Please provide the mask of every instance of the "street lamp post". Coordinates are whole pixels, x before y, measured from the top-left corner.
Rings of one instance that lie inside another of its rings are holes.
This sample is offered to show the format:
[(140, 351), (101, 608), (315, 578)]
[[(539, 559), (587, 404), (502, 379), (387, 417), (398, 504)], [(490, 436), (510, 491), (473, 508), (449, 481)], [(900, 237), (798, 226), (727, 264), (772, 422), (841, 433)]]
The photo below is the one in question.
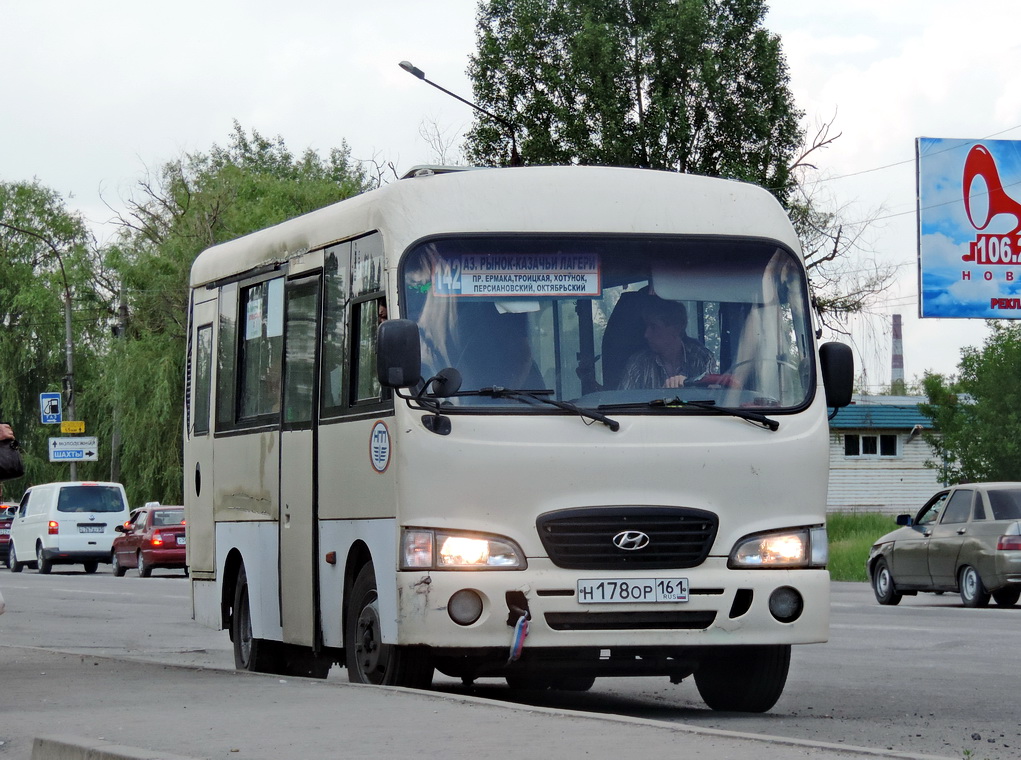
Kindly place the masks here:
[(407, 61), (402, 61), (398, 64), (402, 69), (437, 89), (491, 118), (507, 129), (511, 142), (511, 149), (510, 166), (522, 166), (522, 162), (518, 153), (516, 143), (516, 125), (508, 120), (497, 115), (458, 95), (427, 79), (423, 71)]

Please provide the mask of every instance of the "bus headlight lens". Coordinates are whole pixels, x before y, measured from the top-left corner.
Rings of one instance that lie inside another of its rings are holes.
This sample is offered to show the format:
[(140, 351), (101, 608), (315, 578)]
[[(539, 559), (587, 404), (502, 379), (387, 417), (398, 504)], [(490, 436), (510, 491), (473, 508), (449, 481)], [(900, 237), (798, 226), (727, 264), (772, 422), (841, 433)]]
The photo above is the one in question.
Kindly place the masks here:
[(774, 569), (782, 569), (812, 567), (825, 567), (828, 560), (828, 548), (826, 531), (824, 525), (811, 528), (806, 528), (765, 533), (744, 538), (735, 545), (728, 562), (730, 568), (747, 569), (751, 568)]
[(477, 569), (524, 569), (526, 565), (523, 552), (513, 541), (501, 537), (421, 529), (405, 529), (402, 538), (402, 569), (468, 570)]

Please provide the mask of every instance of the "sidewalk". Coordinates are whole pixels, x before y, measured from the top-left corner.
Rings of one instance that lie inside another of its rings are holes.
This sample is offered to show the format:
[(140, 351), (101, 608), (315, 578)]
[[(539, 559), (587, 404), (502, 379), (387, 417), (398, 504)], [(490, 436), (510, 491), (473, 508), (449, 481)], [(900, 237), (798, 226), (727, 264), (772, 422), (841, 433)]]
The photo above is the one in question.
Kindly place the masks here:
[[(147, 751), (132, 754), (107, 753), (108, 758), (176, 756), (230, 760), (285, 760), (291, 758), (357, 758), (440, 757), (451, 760), (509, 757), (606, 759), (693, 757), (708, 760), (754, 757), (758, 760), (854, 760), (858, 758), (930, 758), (934, 756), (886, 752), (783, 739), (768, 739), (652, 721), (498, 703), (467, 696), (348, 684), (338, 680), (318, 681), (52, 652), (24, 647), (0, 647), (0, 757), (15, 760), (70, 760), (102, 757), (98, 750), (86, 755), (85, 746), (125, 745)], [(68, 753), (67, 748), (53, 743), (32, 753), (33, 739), (56, 734), (83, 741), (80, 754)]]

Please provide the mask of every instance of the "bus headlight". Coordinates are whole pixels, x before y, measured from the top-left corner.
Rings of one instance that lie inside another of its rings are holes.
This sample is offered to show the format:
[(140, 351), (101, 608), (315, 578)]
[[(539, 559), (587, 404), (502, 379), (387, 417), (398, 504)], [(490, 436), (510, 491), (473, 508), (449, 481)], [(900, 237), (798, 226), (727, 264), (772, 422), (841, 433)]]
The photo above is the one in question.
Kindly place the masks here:
[(824, 568), (828, 561), (828, 544), (825, 526), (817, 526), (809, 528), (790, 529), (758, 534), (744, 538), (737, 542), (729, 557), (728, 566), (733, 569), (783, 569), (813, 567)]
[(504, 537), (414, 528), (407, 528), (402, 532), (401, 565), (404, 570), (424, 569), (437, 570), (520, 570), (526, 567), (524, 554), (514, 542)]

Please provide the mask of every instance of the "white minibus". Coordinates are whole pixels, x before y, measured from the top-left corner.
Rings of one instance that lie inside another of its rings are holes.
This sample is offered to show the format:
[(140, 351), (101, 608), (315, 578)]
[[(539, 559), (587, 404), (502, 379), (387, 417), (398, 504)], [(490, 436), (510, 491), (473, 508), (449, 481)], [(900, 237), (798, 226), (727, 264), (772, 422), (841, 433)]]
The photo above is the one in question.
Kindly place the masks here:
[(583, 167), (452, 170), (422, 168), (387, 186), (206, 250), (192, 265), (184, 454), (189, 566), (196, 620), (231, 632), (237, 668), (324, 677), (333, 663), (343, 664), (353, 682), (428, 687), (436, 671), (467, 682), (495, 676), (516, 688), (584, 690), (601, 676), (662, 676), (676, 682), (691, 676), (707, 705), (719, 710), (768, 711), (784, 691), (792, 645), (826, 641), (830, 595), (825, 517), (829, 410), (849, 403), (853, 371), (849, 348), (832, 342), (819, 347), (806, 272), (795, 231), (772, 195), (750, 184), (649, 170)]

